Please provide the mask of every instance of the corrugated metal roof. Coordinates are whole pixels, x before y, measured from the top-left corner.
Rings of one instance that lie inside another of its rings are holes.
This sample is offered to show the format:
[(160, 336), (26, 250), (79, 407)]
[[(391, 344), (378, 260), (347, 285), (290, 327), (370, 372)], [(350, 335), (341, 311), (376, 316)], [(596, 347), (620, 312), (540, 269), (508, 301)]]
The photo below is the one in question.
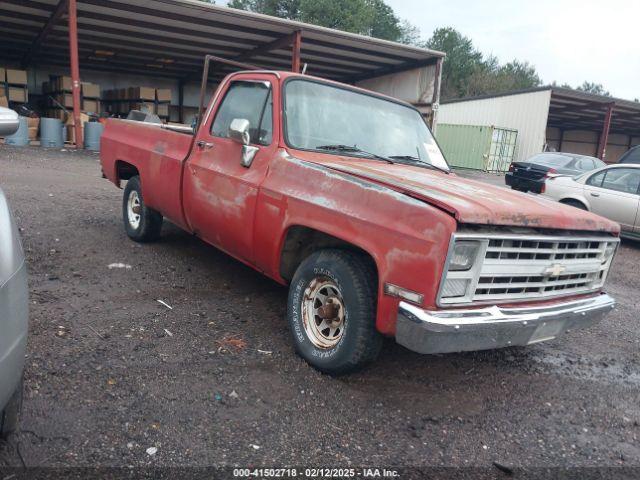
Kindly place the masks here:
[(640, 136), (640, 103), (627, 100), (587, 93), (570, 89), (553, 87), (549, 112), (548, 125), (566, 130), (582, 130), (601, 131), (604, 126), (606, 112), (609, 106), (613, 104), (610, 133), (614, 133), (635, 136)]
[(522, 89), (499, 93), (493, 94), (488, 94), (471, 96), (445, 100), (441, 101), (441, 105), (450, 104), (471, 101), (477, 100), (497, 98), (503, 97), (523, 94), (541, 91), (551, 90), (553, 88), (550, 86), (540, 86), (542, 87), (537, 87)]
[(610, 132), (634, 136), (640, 136), (640, 102), (589, 93), (571, 89), (553, 86), (544, 86), (503, 93), (456, 99), (440, 102), (444, 105), (487, 99), (494, 99), (543, 91), (551, 91), (551, 98), (549, 108), (548, 125), (566, 130), (574, 129), (579, 130), (601, 131), (604, 125), (606, 111), (610, 105), (614, 104), (611, 123)]
[[(203, 55), (207, 53), (227, 58), (238, 58), (267, 69), (291, 69), (291, 50), (288, 46), (270, 51), (259, 51), (265, 46), (297, 31), (302, 31), (301, 63), (308, 63), (308, 74), (344, 81), (352, 81), (431, 64), (444, 54), (434, 51), (306, 24), (214, 5), (194, 0), (78, 0), (78, 29), (81, 68), (181, 78), (195, 78), (201, 73)], [(57, 7), (59, 0), (2, 0), (0, 4), (0, 62), (18, 64), (26, 58), (34, 42)], [(68, 31), (65, 19), (57, 22), (44, 41), (42, 47), (33, 53), (32, 64), (68, 66)], [(214, 79), (223, 77), (232, 67), (220, 65), (215, 67)]]

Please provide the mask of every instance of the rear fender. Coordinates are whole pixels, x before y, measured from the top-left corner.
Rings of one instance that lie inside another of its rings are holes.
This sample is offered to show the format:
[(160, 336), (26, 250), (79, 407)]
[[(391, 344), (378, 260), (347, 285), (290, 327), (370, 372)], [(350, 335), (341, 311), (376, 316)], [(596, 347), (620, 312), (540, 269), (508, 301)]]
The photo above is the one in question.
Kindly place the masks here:
[(158, 211), (182, 228), (188, 229), (183, 214), (181, 193), (183, 165), (191, 149), (193, 136), (164, 129), (156, 124), (124, 120), (108, 120), (101, 140), (101, 162), (105, 176), (118, 186), (120, 183), (117, 167), (119, 160), (136, 168), (140, 176), (144, 201), (147, 206)]

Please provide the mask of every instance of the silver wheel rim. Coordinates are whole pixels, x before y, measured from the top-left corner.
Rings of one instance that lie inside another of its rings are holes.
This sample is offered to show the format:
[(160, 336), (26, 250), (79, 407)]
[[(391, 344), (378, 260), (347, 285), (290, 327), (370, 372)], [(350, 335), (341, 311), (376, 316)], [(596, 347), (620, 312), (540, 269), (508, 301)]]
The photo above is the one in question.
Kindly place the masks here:
[(139, 195), (137, 191), (132, 190), (129, 195), (127, 203), (127, 207), (128, 221), (130, 225), (133, 229), (137, 229), (140, 224), (141, 215), (140, 214), (141, 208), (141, 204)]
[(323, 349), (330, 349), (337, 345), (343, 337), (346, 326), (344, 301), (340, 289), (334, 281), (327, 277), (316, 277), (309, 285), (304, 293), (301, 309), (305, 332), (308, 338), (314, 346)]

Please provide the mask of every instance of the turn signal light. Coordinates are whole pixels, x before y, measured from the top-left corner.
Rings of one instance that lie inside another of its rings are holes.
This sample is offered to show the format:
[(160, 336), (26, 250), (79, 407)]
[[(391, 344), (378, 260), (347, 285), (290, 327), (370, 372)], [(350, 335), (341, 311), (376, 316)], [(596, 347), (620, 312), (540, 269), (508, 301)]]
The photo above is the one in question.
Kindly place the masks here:
[(423, 303), (424, 297), (423, 295), (418, 293), (398, 286), (390, 283), (385, 283), (384, 288), (384, 293), (388, 295), (401, 298), (417, 305), (421, 305)]

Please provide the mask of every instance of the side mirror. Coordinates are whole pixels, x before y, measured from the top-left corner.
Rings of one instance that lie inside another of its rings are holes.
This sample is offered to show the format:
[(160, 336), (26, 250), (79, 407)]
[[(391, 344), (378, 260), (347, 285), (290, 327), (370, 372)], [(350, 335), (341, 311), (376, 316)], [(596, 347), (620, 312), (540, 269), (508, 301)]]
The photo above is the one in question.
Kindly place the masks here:
[(229, 127), (229, 137), (233, 140), (245, 146), (250, 144), (250, 134), (249, 130), (250, 124), (247, 119), (235, 118), (231, 123)]
[(10, 136), (17, 132), (20, 124), (18, 114), (14, 111), (10, 109), (4, 107), (0, 107), (0, 137)]
[(250, 145), (250, 134), (249, 130), (250, 124), (248, 120), (244, 119), (234, 119), (231, 123), (229, 129), (229, 137), (234, 141), (242, 145), (242, 152), (241, 165), (247, 168), (250, 167), (259, 149), (258, 147)]

